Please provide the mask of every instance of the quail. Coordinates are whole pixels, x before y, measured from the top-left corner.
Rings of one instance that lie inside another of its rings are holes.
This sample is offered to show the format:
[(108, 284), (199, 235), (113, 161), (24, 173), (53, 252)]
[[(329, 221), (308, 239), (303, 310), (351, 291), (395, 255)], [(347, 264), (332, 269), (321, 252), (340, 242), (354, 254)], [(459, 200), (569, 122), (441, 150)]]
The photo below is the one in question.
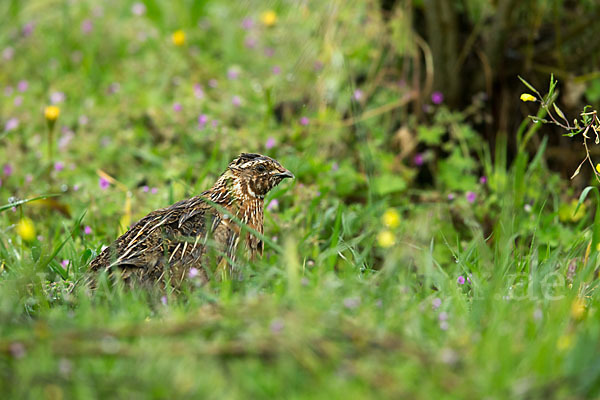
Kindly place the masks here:
[(202, 281), (209, 281), (215, 268), (223, 267), (231, 269), (239, 252), (244, 251), (250, 260), (262, 255), (264, 242), (251, 231), (263, 234), (263, 212), (265, 195), (285, 178), (294, 178), (293, 174), (274, 159), (260, 154), (242, 153), (230, 163), (225, 171), (211, 188), (197, 196), (178, 202), (168, 207), (156, 210), (141, 219), (113, 243), (102, 251), (91, 263), (89, 269), (94, 273), (105, 271), (110, 275), (117, 272), (126, 283), (158, 284), (163, 286), (167, 283), (178, 288), (192, 270)]

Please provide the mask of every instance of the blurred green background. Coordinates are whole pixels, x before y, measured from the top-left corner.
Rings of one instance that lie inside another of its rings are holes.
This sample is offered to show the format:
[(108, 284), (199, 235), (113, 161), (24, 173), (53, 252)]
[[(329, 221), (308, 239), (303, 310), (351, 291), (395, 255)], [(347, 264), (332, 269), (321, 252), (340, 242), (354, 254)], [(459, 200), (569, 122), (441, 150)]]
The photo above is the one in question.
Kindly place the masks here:
[[(595, 184), (592, 166), (586, 165), (574, 180), (568, 180), (586, 154), (579, 138), (565, 137), (558, 127), (533, 123), (526, 116), (538, 114), (538, 104), (519, 101), (521, 93), (531, 92), (516, 76), (521, 75), (544, 94), (551, 74), (559, 80), (557, 103), (572, 121), (588, 103), (595, 109), (600, 99), (600, 4), (594, 0), (499, 0), (225, 1), (3, 0), (0, 4), (0, 374), (2, 398), (470, 398), (585, 399), (600, 396), (597, 248), (591, 247), (597, 190), (577, 203), (583, 187)], [(147, 293), (106, 286), (91, 297), (78, 285), (90, 259), (145, 213), (207, 190), (233, 158), (242, 151), (272, 155), (298, 177), (278, 187), (266, 199), (265, 233), (276, 245), (266, 247), (264, 259), (247, 264), (244, 281), (223, 279), (201, 287), (192, 278), (183, 294)], [(47, 118), (50, 106), (60, 113), (55, 121)], [(593, 165), (599, 152), (590, 146)]]

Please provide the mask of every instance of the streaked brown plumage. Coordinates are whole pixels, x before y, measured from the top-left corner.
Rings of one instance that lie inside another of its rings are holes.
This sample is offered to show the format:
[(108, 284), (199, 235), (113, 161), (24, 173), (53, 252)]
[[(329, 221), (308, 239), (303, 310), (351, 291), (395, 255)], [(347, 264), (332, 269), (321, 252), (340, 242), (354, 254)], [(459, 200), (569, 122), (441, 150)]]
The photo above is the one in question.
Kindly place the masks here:
[(211, 275), (211, 266), (231, 265), (236, 257), (241, 236), (249, 259), (263, 254), (263, 243), (259, 238), (242, 229), (238, 221), (263, 234), (263, 210), (264, 196), (285, 178), (294, 178), (293, 174), (281, 166), (279, 162), (269, 157), (257, 154), (243, 153), (231, 162), (212, 188), (197, 196), (175, 203), (169, 207), (153, 211), (135, 224), (112, 244), (101, 252), (90, 264), (90, 271), (120, 272), (123, 279), (130, 284), (137, 282), (162, 284), (168, 280), (172, 286), (178, 287), (192, 268), (196, 268), (202, 280), (207, 281)]

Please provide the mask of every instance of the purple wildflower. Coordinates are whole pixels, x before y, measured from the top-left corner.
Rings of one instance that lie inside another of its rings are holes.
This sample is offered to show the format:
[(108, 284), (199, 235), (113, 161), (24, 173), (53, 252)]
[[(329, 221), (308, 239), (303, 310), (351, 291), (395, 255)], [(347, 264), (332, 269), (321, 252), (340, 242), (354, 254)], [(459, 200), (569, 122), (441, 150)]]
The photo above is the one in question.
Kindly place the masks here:
[(241, 25), (244, 30), (249, 30), (253, 28), (254, 24), (254, 22), (252, 18), (251, 18), (248, 17), (243, 19)]
[(447, 195), (447, 199), (450, 201), (454, 200), (455, 196), (454, 193), (450, 193)]
[(197, 268), (193, 267), (189, 269), (188, 276), (188, 277), (192, 279), (198, 276), (199, 274), (199, 270)]
[(439, 321), (447, 321), (448, 319), (448, 313), (444, 311), (441, 311), (438, 317)]
[(35, 27), (35, 25), (33, 22), (29, 22), (23, 26), (22, 31), (23, 36), (27, 37), (31, 35), (32, 34)]
[(145, 14), (146, 12), (146, 7), (144, 3), (140, 2), (137, 2), (132, 5), (131, 10), (132, 13), (137, 16), (141, 16)]
[(110, 185), (110, 181), (103, 177), (100, 177), (99, 181), (99, 185), (102, 190), (106, 190)]
[(78, 191), (80, 189), (80, 185), (78, 184), (74, 184), (73, 186), (73, 190), (76, 191)]
[(26, 354), (26, 350), (24, 345), (22, 343), (18, 342), (14, 342), (10, 344), (9, 349), (9, 350), (11, 354), (15, 359), (19, 359), (23, 358)]
[(180, 112), (182, 109), (182, 104), (177, 102), (173, 104), (173, 110), (176, 112)]
[(265, 145), (265, 147), (267, 150), (273, 148), (276, 144), (276, 142), (274, 138), (273, 137), (269, 137), (266, 142)]
[(442, 103), (444, 99), (444, 97), (442, 93), (438, 91), (434, 91), (431, 96), (431, 100), (434, 104), (438, 105)]
[(82, 33), (87, 34), (88, 34), (92, 31), (93, 27), (93, 24), (91, 20), (89, 19), (85, 19), (81, 24), (81, 29)]
[(281, 332), (284, 328), (284, 322), (280, 319), (275, 319), (271, 322), (270, 327), (270, 329), (273, 334), (277, 334)]
[(3, 172), (6, 177), (8, 177), (12, 175), (13, 171), (13, 169), (11, 165), (9, 164), (5, 164), (3, 168)]
[(236, 67), (232, 67), (227, 70), (227, 75), (228, 79), (232, 80), (236, 80), (239, 76), (240, 72), (239, 69), (235, 68)]
[(334, 172), (338, 171), (339, 169), (339, 164), (337, 162), (333, 162), (331, 166), (331, 170)]
[(64, 163), (60, 161), (56, 161), (54, 164), (54, 167), (55, 171), (60, 172), (64, 169)]
[(276, 65), (272, 67), (272, 73), (275, 75), (279, 75), (281, 72), (281, 68), (278, 66)]
[(64, 268), (62, 269), (66, 269), (68, 266), (70, 261), (65, 259), (63, 261), (62, 259), (61, 266)]
[(91, 227), (86, 225), (84, 228), (84, 234), (87, 235), (93, 234), (92, 233), (92, 229)]
[(305, 126), (309, 125), (309, 121), (310, 122), (308, 117), (304, 116), (300, 118), (300, 124), (304, 126)]
[(413, 162), (416, 166), (420, 166), (423, 165), (424, 161), (424, 157), (422, 153), (417, 153), (413, 158)]
[(436, 309), (440, 307), (442, 303), (441, 299), (439, 298), (434, 298), (432, 301), (432, 305), (433, 309)]
[(145, 185), (142, 187), (142, 191), (145, 193), (148, 193), (150, 189), (149, 186)]
[(13, 117), (14, 118), (10, 118), (6, 123), (4, 129), (6, 132), (11, 131), (17, 129), (19, 125), (19, 121), (18, 119)]
[(457, 278), (457, 283), (461, 285), (465, 284), (465, 279), (462, 275)]
[(64, 102), (66, 97), (64, 93), (59, 91), (55, 92), (53, 92), (50, 96), (50, 102), (53, 104)]
[(165, 296), (163, 295), (160, 300), (162, 304), (166, 306), (168, 303), (168, 301), (167, 296)]
[(251, 49), (255, 48), (257, 44), (257, 40), (254, 38), (250, 36), (249, 36), (244, 40), (244, 44), (247, 48)]
[(157, 194), (158, 192), (158, 188), (154, 187), (153, 187), (150, 192), (152, 193), (150, 194)]
[(204, 91), (201, 85), (199, 84), (195, 84), (194, 87), (194, 94), (197, 99), (203, 99), (204, 97)]
[(487, 183), (487, 177), (485, 176), (481, 176), (479, 180), (480, 184), (484, 185), (485, 184)]
[(476, 199), (476, 194), (473, 192), (472, 191), (468, 191), (466, 194), (466, 198), (469, 203), (474, 203)]
[(17, 107), (18, 107), (22, 104), (23, 100), (23, 97), (20, 95), (14, 98), (13, 104)]
[(356, 89), (353, 94), (353, 98), (357, 101), (359, 101), (363, 99), (364, 94), (362, 90), (358, 89)]
[(14, 55), (14, 49), (11, 47), (6, 47), (2, 52), (2, 56), (5, 61), (8, 61), (12, 59)]
[(198, 124), (200, 129), (203, 129), (208, 121), (208, 116), (205, 114), (201, 114), (198, 118)]
[(24, 80), (20, 80), (17, 85), (17, 90), (20, 92), (25, 92), (28, 88), (28, 81)]
[(241, 98), (239, 96), (235, 95), (234, 95), (231, 100), (232, 104), (236, 107), (239, 107), (241, 104)]
[(29, 174), (28, 173), (25, 177), (25, 182), (27, 183), (31, 183), (33, 180), (33, 175)]
[(276, 199), (274, 199), (270, 201), (266, 209), (269, 211), (272, 211), (278, 208), (279, 204), (278, 200)]
[(345, 307), (349, 309), (354, 309), (360, 306), (361, 301), (359, 297), (348, 297), (344, 299), (343, 302), (344, 307)]

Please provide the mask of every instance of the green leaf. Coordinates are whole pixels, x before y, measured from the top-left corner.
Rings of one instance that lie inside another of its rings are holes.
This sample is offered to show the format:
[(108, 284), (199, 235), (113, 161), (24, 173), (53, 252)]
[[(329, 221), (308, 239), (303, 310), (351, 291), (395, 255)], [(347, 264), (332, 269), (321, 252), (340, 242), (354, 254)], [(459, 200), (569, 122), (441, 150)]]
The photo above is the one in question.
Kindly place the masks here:
[(557, 103), (553, 103), (553, 106), (556, 113), (568, 124), (568, 121), (565, 116), (561, 109), (555, 104)]
[(48, 195), (43, 195), (32, 198), (21, 200), (11, 203), (0, 206), (0, 212), (2, 212), (8, 209), (37, 200), (44, 199), (52, 197), (56, 197), (60, 195), (61, 194), (46, 194)]
[(442, 126), (436, 125), (431, 126), (418, 126), (417, 133), (420, 140), (421, 141), (429, 145), (436, 145), (440, 144), (442, 136), (445, 134), (446, 130)]
[(371, 182), (371, 187), (374, 193), (381, 196), (397, 192), (405, 191), (407, 185), (406, 181), (398, 175), (388, 174), (384, 174), (374, 178)]
[(539, 98), (543, 98), (542, 97), (538, 91), (528, 82), (520, 76), (518, 76), (518, 78), (524, 85), (537, 94)]

